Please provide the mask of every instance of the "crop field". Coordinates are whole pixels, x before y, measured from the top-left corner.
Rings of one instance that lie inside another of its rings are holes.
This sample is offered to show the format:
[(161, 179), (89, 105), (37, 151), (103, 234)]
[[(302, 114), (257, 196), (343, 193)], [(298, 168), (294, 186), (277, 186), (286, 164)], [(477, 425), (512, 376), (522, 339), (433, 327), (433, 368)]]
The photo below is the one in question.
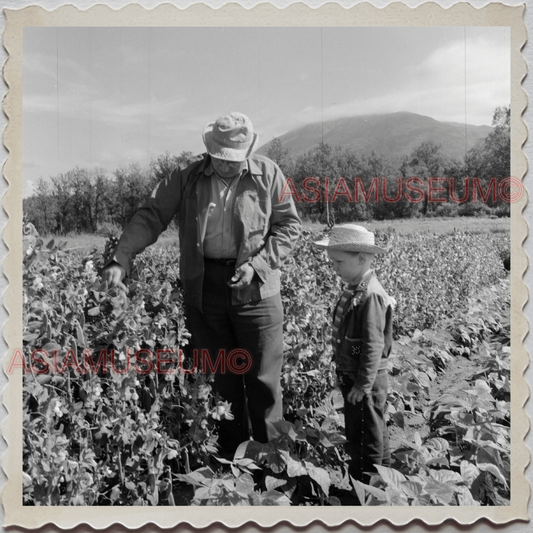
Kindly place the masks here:
[[(379, 280), (397, 303), (394, 319), (394, 345), (389, 364), (389, 424), (393, 461), (391, 468), (380, 467), (368, 486), (348, 478), (345, 460), (342, 402), (330, 356), (331, 314), (341, 287), (321, 252), (310, 244), (320, 236), (320, 228), (308, 227), (282, 270), (282, 295), (284, 306), (284, 364), (281, 378), (284, 394), (284, 420), (277, 422), (278, 437), (266, 444), (249, 441), (241, 445), (232, 461), (217, 458), (216, 420), (231, 416), (231, 407), (212, 395), (208, 376), (185, 368), (181, 350), (187, 346), (188, 338), (178, 280), (178, 249), (173, 238), (140, 254), (127, 284), (128, 292), (102, 287), (99, 274), (111, 245), (100, 240), (83, 246), (57, 239), (32, 242), (25, 252), (23, 275), (24, 298), (23, 335), (25, 365), (23, 408), (23, 493), (25, 505), (348, 505), (352, 489), (364, 505), (509, 505), (510, 493), (510, 280), (501, 260), (509, 254), (509, 232), (499, 227), (482, 235), (456, 228), (448, 232), (402, 231), (385, 227), (376, 229), (376, 239), (390, 250), (374, 264)], [(166, 350), (164, 359), (155, 356), (158, 351)]]

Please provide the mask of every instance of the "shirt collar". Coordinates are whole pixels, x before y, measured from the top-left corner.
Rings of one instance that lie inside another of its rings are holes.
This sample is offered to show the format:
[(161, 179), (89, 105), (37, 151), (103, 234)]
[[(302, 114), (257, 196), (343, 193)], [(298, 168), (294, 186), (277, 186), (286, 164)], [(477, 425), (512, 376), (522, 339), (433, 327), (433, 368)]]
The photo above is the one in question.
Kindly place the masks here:
[(369, 269), (363, 276), (361, 280), (358, 284), (354, 285), (353, 284), (349, 284), (347, 288), (350, 290), (355, 291), (359, 290), (360, 291), (365, 291), (368, 286), (368, 284), (370, 280), (374, 273), (374, 269)]
[(262, 173), (261, 169), (258, 166), (254, 160), (250, 158), (248, 158), (248, 166), (249, 170), (252, 175), (261, 175)]

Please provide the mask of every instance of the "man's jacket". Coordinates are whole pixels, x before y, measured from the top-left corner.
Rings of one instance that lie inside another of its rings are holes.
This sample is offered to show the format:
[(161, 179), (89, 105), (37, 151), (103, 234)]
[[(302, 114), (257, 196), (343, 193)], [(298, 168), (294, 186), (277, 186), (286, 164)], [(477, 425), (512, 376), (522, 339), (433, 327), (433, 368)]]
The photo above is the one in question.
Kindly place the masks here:
[[(294, 246), (301, 230), (301, 223), (291, 196), (284, 193), (286, 181), (279, 167), (265, 156), (253, 155), (248, 160), (250, 169), (241, 177), (236, 185), (234, 215), (234, 226), (236, 241), (238, 245), (237, 267), (248, 261), (256, 272), (250, 285), (238, 290), (233, 289), (232, 304), (242, 304), (263, 299), (278, 293), (280, 289), (280, 267)], [(159, 183), (150, 197), (131, 220), (120, 239), (113, 260), (122, 265), (129, 274), (134, 257), (156, 241), (161, 232), (165, 230), (174, 216), (178, 215), (180, 247), (180, 275), (184, 291), (184, 302), (202, 309), (202, 289), (204, 269), (203, 242), (205, 235), (209, 205), (212, 200), (209, 193), (210, 187), (201, 182), (210, 178), (203, 174), (210, 164), (210, 157), (204, 154), (201, 158), (183, 169), (176, 168), (170, 176)]]
[(378, 280), (373, 270), (369, 270), (363, 277), (362, 281), (353, 289), (353, 295), (345, 306), (339, 329), (337, 338), (333, 339), (334, 359), (338, 371), (348, 373), (353, 379), (356, 387), (369, 393), (374, 383), (378, 370), (386, 368), (386, 363), (392, 347), (392, 329), (393, 301), (386, 292)]

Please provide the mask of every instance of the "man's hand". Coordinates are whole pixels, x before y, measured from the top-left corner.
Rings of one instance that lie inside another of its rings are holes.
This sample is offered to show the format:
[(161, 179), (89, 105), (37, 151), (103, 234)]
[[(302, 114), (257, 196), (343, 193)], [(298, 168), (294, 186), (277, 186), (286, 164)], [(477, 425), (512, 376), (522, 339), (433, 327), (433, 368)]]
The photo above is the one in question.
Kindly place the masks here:
[(126, 274), (125, 269), (119, 264), (115, 262), (106, 267), (102, 273), (102, 278), (103, 284), (110, 288), (117, 287), (127, 293), (127, 288), (122, 282)]
[(255, 272), (253, 268), (249, 263), (245, 263), (236, 270), (235, 274), (227, 284), (232, 288), (239, 289), (249, 285), (251, 282)]
[(354, 405), (362, 400), (365, 395), (364, 391), (354, 386), (350, 391), (348, 394), (347, 399), (350, 403), (354, 404)]

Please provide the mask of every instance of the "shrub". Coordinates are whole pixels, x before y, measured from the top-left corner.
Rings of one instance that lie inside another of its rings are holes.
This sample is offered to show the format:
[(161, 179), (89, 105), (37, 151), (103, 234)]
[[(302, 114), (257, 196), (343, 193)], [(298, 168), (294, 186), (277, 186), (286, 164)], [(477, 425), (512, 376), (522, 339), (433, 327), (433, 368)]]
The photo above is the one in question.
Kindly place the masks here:
[(479, 217), (486, 217), (491, 214), (491, 210), (489, 206), (482, 202), (465, 202), (460, 205), (457, 212), (459, 216), (464, 216), (468, 217), (472, 216)]
[(430, 212), (431, 216), (438, 217), (454, 217), (458, 215), (459, 208), (458, 204), (454, 203), (445, 202), (440, 204), (435, 207), (435, 209)]
[(498, 217), (502, 218), (505, 217), (510, 217), (510, 204), (508, 203), (503, 203), (499, 205), (494, 209), (494, 214)]
[(110, 237), (119, 237), (122, 232), (122, 228), (118, 224), (111, 222), (101, 222), (103, 223), (98, 223), (97, 227), (96, 234), (102, 236), (109, 238)]

